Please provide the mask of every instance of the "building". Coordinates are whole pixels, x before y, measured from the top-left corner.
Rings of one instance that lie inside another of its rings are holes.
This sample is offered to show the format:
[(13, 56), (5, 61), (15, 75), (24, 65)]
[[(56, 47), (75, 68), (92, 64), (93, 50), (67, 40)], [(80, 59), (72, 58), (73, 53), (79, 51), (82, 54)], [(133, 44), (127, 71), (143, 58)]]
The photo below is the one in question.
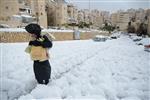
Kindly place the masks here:
[(84, 14), (83, 10), (79, 10), (78, 13), (78, 19), (77, 17), (78, 23), (85, 21), (84, 20)]
[(47, 0), (47, 4), (46, 2), (47, 8), (47, 15), (48, 27), (52, 26), (56, 26), (56, 5), (57, 5), (55, 1), (53, 1)]
[(60, 27), (66, 24), (67, 22), (68, 17), (67, 10), (67, 4), (65, 4), (67, 3), (57, 2), (56, 13), (56, 20), (57, 18), (56, 22), (56, 26), (59, 26)]
[(89, 9), (84, 9), (83, 12), (84, 16), (84, 20), (83, 21), (88, 24), (90, 23), (90, 13)]
[(78, 24), (78, 9), (72, 4), (68, 4), (67, 6), (68, 20), (68, 24), (74, 23)]
[(138, 9), (135, 14), (135, 19), (137, 20), (141, 20), (142, 22), (145, 17), (145, 14), (144, 9)]
[(19, 13), (19, 5), (18, 0), (0, 0), (0, 20), (2, 20), (6, 21), (10, 20), (11, 16)]
[(77, 7), (74, 6), (74, 18), (77, 24), (78, 24), (78, 11)]
[(90, 16), (90, 21), (92, 24), (93, 28), (98, 28), (102, 27), (103, 21), (103, 16), (102, 16), (100, 11), (95, 9), (96, 10), (92, 10)]
[(111, 23), (113, 26), (117, 26), (117, 13), (112, 13), (111, 16)]
[(30, 5), (32, 12), (32, 16), (37, 18), (36, 19), (36, 20), (38, 24), (45, 28), (47, 28), (47, 18), (46, 5), (46, 0), (31, 0), (30, 3), (32, 5)]
[(109, 23), (110, 19), (110, 13), (107, 11), (101, 11), (101, 15), (103, 18), (103, 22), (107, 22), (108, 21)]
[(14, 15), (12, 18), (16, 20), (20, 17), (21, 22), (19, 23), (21, 24), (16, 27), (25, 27), (28, 23), (35, 22), (36, 21), (36, 17), (32, 17), (32, 11), (31, 6), (31, 2), (30, 2), (27, 0), (18, 0), (19, 6), (19, 14), (18, 15)]
[(127, 12), (129, 15), (129, 19), (132, 20), (134, 18), (136, 18), (136, 9), (130, 8), (132, 9), (128, 9)]
[[(18, 15), (19, 13), (19, 5), (18, 0), (0, 0), (0, 24), (5, 24), (10, 26), (8, 27), (13, 27), (17, 26), (20, 22), (18, 21), (14, 21), (12, 18), (13, 15)], [(15, 22), (15, 26), (14, 24)]]
[(11, 27), (22, 27), (28, 24), (28, 23), (35, 22), (35, 18), (36, 20), (36, 22), (42, 26), (46, 28), (47, 26), (47, 15), (45, 9), (45, 0), (0, 0), (0, 24), (6, 24), (10, 26)]
[(19, 14), (22, 15), (22, 14), (27, 15), (31, 15), (32, 13), (30, 6), (32, 4), (28, 1), (22, 0), (18, 0), (19, 6)]
[(73, 4), (69, 4), (68, 3), (67, 8), (68, 17), (73, 18), (74, 18), (74, 8)]
[(129, 21), (130, 23), (129, 14), (126, 12), (121, 12), (117, 14), (117, 26), (119, 26), (119, 29), (123, 31), (126, 31)]

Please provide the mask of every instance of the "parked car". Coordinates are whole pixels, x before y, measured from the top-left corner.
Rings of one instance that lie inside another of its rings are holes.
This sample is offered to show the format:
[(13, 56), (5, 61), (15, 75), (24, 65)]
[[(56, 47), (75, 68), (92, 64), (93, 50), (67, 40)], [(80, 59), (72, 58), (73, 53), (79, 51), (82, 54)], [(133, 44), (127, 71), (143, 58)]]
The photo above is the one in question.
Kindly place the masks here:
[(150, 44), (148, 45), (144, 45), (144, 50), (148, 52), (150, 52)]
[(120, 33), (118, 32), (116, 33), (111, 33), (113, 34), (109, 37), (112, 39), (116, 39), (120, 37)]
[(93, 38), (94, 41), (101, 42), (105, 42), (106, 41), (108, 37), (107, 36), (97, 35)]

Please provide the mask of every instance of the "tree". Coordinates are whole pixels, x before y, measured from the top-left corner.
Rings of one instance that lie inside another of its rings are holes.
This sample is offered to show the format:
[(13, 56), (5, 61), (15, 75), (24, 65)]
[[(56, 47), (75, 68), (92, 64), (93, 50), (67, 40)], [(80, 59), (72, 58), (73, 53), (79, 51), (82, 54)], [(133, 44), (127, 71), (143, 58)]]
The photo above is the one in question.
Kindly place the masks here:
[(137, 35), (140, 36), (145, 35), (143, 36), (147, 35), (147, 25), (143, 23), (141, 23), (138, 29)]
[(131, 21), (130, 23), (129, 21), (127, 29), (128, 33), (135, 33), (135, 27), (131, 25)]
[(66, 23), (61, 25), (64, 26), (66, 28), (68, 28), (68, 24)]
[(105, 23), (104, 27), (101, 29), (108, 31), (110, 33), (116, 28), (110, 24), (106, 23)]

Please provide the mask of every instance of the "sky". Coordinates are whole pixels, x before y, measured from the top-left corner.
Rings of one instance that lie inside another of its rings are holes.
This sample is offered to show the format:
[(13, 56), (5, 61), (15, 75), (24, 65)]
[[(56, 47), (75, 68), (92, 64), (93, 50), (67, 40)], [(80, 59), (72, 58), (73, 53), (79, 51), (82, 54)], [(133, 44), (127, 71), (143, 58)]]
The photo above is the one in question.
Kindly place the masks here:
[[(80, 9), (90, 9), (88, 8), (93, 9), (105, 10), (107, 11), (114, 12), (121, 9), (124, 10), (131, 8), (136, 8), (134, 9), (143, 8), (145, 9), (150, 8), (150, 0), (66, 0), (66, 2), (72, 3), (78, 7)], [(90, 8), (89, 6), (90, 4)]]

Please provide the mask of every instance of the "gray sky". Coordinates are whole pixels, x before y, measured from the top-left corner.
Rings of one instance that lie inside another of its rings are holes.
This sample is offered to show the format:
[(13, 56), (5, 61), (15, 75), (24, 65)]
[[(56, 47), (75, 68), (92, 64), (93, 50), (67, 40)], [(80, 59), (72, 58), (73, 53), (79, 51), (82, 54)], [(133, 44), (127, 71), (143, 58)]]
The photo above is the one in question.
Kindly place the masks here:
[(90, 8), (93, 9), (105, 10), (109, 11), (114, 12), (120, 9), (125, 10), (131, 8), (136, 8), (134, 9), (142, 8), (146, 9), (144, 8), (150, 8), (150, 0), (71, 0), (66, 0), (67, 2), (75, 4), (78, 8), (83, 9), (89, 9), (89, 1), (90, 1)]

